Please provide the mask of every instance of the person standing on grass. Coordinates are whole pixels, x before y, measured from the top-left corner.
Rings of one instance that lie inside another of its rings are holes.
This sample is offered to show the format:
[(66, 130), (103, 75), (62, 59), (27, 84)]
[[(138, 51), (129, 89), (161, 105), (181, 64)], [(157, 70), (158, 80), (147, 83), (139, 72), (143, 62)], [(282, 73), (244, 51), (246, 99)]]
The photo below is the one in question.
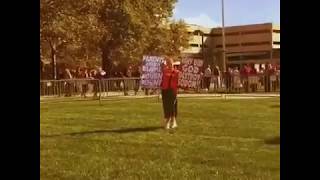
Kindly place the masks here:
[(232, 88), (231, 89), (232, 85), (232, 68), (230, 67), (229, 66), (225, 76), (225, 79), (227, 92), (230, 92)]
[(82, 82), (82, 86), (81, 97), (84, 96), (82, 97), (86, 98), (86, 94), (88, 90), (88, 81), (85, 80), (90, 78), (89, 77), (88, 70), (85, 68), (84, 67), (81, 71), (80, 76)]
[(93, 85), (93, 94), (94, 92), (93, 97), (96, 98), (97, 96), (97, 94), (99, 90), (98, 74), (98, 72), (94, 69), (90, 71), (92, 81), (91, 81)]
[(66, 91), (65, 96), (68, 97), (70, 97), (72, 94), (72, 88), (71, 79), (73, 79), (73, 77), (69, 69), (67, 68), (66, 67), (64, 75), (64, 79), (67, 79), (66, 83), (65, 81)]
[[(177, 126), (176, 118), (177, 116), (177, 95), (178, 83), (179, 71), (174, 69), (173, 66), (173, 59), (168, 57), (166, 59), (166, 65), (163, 66), (162, 70), (163, 76), (162, 74), (161, 91), (163, 106), (163, 108), (165, 120), (165, 129), (174, 128), (178, 127)], [(172, 127), (171, 125), (172, 122)]]
[(210, 90), (210, 86), (212, 75), (212, 73), (210, 65), (209, 64), (205, 70), (204, 75), (204, 77), (205, 87), (208, 92)]
[(215, 66), (213, 70), (214, 87), (215, 91), (219, 89), (221, 84), (220, 74), (221, 74), (219, 67), (220, 66)]
[(140, 87), (140, 75), (141, 77), (140, 69), (139, 67), (135, 67), (135, 70), (133, 72), (133, 77), (137, 78), (134, 80), (134, 90), (136, 96), (138, 92)]

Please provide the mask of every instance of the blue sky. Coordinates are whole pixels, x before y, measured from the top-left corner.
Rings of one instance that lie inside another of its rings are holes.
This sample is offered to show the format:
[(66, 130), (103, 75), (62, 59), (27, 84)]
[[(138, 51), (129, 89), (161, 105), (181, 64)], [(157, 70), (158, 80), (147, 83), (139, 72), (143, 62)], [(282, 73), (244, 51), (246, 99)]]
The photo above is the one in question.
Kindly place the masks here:
[[(272, 22), (276, 24), (280, 25), (280, 0), (224, 0), (225, 14), (225, 25), (228, 26), (250, 24)], [(188, 23), (196, 24), (204, 26), (211, 27), (221, 26), (221, 0), (179, 0), (175, 6), (173, 19), (184, 19)]]

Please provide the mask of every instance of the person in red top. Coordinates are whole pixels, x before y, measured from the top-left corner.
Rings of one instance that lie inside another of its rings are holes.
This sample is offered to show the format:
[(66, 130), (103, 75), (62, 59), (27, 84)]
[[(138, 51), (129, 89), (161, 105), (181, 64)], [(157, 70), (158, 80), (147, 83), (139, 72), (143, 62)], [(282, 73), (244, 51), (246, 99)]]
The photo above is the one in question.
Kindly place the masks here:
[[(166, 65), (163, 66), (162, 71), (162, 78), (161, 89), (163, 106), (165, 121), (165, 128), (167, 129), (172, 128), (176, 128), (177, 126), (176, 118), (177, 116), (177, 97), (178, 85), (179, 71), (173, 68), (173, 59), (171, 58), (166, 58)], [(171, 125), (172, 122), (172, 127)]]

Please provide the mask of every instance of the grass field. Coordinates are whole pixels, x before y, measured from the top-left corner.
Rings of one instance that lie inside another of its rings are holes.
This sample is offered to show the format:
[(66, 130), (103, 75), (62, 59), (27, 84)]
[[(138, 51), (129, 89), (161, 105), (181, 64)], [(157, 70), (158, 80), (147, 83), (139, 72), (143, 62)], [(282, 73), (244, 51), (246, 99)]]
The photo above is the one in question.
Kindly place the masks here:
[(267, 180), (280, 179), (280, 145), (276, 142), (272, 142), (273, 138), (280, 137), (280, 115), (279, 98), (238, 100), (219, 100), (179, 98), (179, 128), (174, 131), (166, 131), (159, 127), (162, 114), (161, 104), (155, 99), (139, 99), (103, 101), (102, 106), (96, 101), (83, 101), (52, 103), (41, 103), (40, 142), (40, 175), (42, 180), (70, 180), (135, 179), (172, 179), (176, 180), (183, 179), (248, 179), (256, 180), (263, 179)]

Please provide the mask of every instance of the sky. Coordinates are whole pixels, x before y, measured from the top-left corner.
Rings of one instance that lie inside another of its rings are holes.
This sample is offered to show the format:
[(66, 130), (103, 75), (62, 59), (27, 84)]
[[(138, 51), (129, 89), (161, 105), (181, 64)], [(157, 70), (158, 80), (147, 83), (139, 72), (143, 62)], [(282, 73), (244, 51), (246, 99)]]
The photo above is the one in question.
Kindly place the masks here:
[[(271, 22), (280, 25), (280, 0), (224, 0), (225, 26), (230, 26), (250, 24), (254, 24)], [(222, 14), (221, 9), (221, 0), (178, 0), (175, 6), (173, 18), (176, 19), (184, 19), (187, 23), (201, 25), (207, 27), (213, 27), (222, 26), (221, 19)]]

